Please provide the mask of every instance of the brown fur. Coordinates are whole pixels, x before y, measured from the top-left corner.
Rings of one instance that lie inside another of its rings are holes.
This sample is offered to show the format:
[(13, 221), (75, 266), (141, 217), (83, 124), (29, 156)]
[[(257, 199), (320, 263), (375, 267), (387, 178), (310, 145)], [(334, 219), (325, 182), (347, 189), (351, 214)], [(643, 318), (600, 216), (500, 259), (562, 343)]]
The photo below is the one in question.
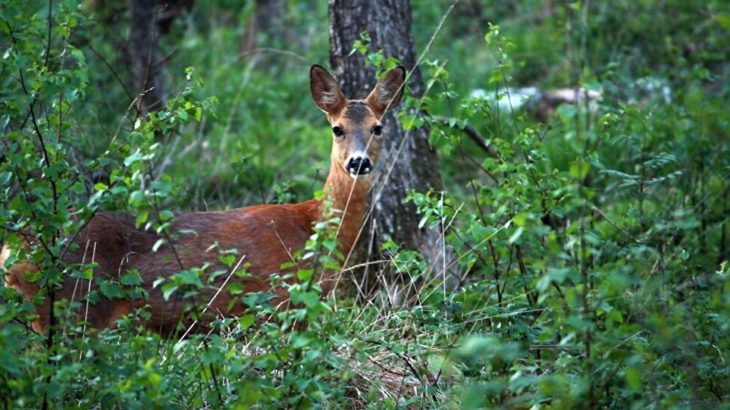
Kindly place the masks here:
[[(241, 279), (232, 275), (231, 280), (242, 284), (245, 292), (273, 291), (276, 295), (272, 302), (275, 306), (288, 307), (288, 297), (283, 289), (270, 289), (268, 278), (271, 274), (281, 272), (281, 264), (291, 261), (292, 253), (302, 248), (312, 233), (313, 224), (322, 219), (322, 201), (312, 200), (301, 203), (278, 205), (259, 205), (218, 212), (182, 212), (177, 214), (172, 230), (175, 234), (174, 246), (164, 245), (154, 253), (151, 248), (159, 238), (154, 232), (136, 229), (133, 216), (99, 211), (90, 221), (75, 241), (78, 246), (67, 253), (63, 261), (67, 264), (95, 261), (99, 265), (93, 272), (97, 278), (118, 279), (132, 268), (138, 270), (142, 277), (142, 285), (149, 293), (147, 300), (105, 299), (86, 308), (84, 302), (78, 314), (96, 328), (112, 327), (119, 318), (149, 304), (150, 319), (146, 323), (147, 328), (164, 333), (173, 332), (179, 323), (191, 323), (193, 318), (184, 318), (184, 302), (177, 294), (165, 302), (160, 289), (151, 286), (158, 277), (167, 277), (181, 270), (200, 267), (207, 263), (211, 265), (207, 274), (217, 269), (231, 271), (218, 260), (220, 250), (237, 249), (239, 258), (245, 254), (250, 275)], [(310, 74), (312, 93), (315, 102), (325, 113), (330, 123), (346, 130), (344, 137), (334, 137), (331, 168), (324, 189), (335, 209), (344, 212), (338, 238), (339, 250), (346, 255), (352, 249), (364, 216), (371, 175), (354, 178), (346, 171), (345, 164), (351, 152), (365, 148), (373, 164), (378, 161), (379, 137), (374, 137), (369, 145), (365, 143), (389, 103), (397, 104), (402, 91), (393, 87), (405, 81), (405, 70), (400, 67), (390, 72), (365, 101), (348, 101), (327, 72), (319, 66), (313, 66)], [(36, 271), (37, 267), (24, 263), (18, 263), (8, 268), (5, 285), (17, 289), (30, 302), (41, 292), (37, 284), (26, 281), (26, 273)], [(226, 290), (215, 298), (208, 311), (212, 315), (241, 315), (244, 305)], [(88, 281), (68, 277), (55, 293), (57, 299), (84, 301), (89, 286)], [(39, 318), (32, 326), (42, 333), (47, 329), (51, 312), (48, 297), (36, 307)], [(327, 273), (318, 278), (325, 295), (330, 291), (336, 278), (333, 273)], [(11, 252), (6, 246), (0, 254), (0, 268), (4, 265)], [(216, 289), (208, 289), (200, 302), (207, 305)], [(351, 115), (343, 115), (351, 104), (357, 106)], [(216, 286), (221, 286), (228, 275), (217, 277)], [(217, 249), (208, 250), (216, 242)]]

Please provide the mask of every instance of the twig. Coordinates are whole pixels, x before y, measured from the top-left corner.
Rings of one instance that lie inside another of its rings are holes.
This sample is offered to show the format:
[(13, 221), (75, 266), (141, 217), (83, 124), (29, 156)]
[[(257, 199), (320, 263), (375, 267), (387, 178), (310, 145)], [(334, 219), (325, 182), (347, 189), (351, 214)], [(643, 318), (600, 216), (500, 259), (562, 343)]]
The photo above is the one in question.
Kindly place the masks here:
[(107, 67), (113, 76), (117, 81), (123, 89), (126, 94), (127, 94), (128, 98), (134, 100), (133, 94), (131, 92), (127, 87), (120, 77), (116, 71), (106, 59), (95, 49), (91, 43), (89, 43), (89, 48), (95, 56), (101, 60), (103, 64)]
[[(243, 255), (231, 271), (223, 283), (219, 288), (205, 307), (201, 313), (201, 317), (207, 311), (225, 287), (232, 276), (238, 269), (243, 261), (247, 255)], [(198, 321), (196, 320), (188, 327), (184, 333), (177, 342), (179, 343), (187, 336)]]
[(463, 127), (458, 124), (452, 124), (452, 121), (446, 117), (431, 115), (430, 117), (433, 121), (451, 128), (456, 128), (464, 132), (469, 137), (491, 158), (499, 159), (499, 155), (495, 147), (487, 142), (485, 138), (475, 128), (470, 125), (465, 123)]

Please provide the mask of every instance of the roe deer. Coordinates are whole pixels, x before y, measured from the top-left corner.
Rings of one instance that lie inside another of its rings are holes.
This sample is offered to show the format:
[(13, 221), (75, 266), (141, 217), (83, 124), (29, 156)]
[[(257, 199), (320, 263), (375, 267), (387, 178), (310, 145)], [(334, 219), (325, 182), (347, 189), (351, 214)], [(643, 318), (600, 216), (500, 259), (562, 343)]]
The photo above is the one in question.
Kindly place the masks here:
[[(287, 305), (288, 297), (284, 289), (270, 289), (268, 276), (282, 271), (282, 264), (290, 261), (292, 251), (302, 248), (313, 232), (313, 224), (322, 219), (323, 200), (310, 200), (302, 203), (275, 205), (259, 205), (218, 212), (181, 212), (176, 214), (172, 232), (195, 232), (179, 236), (173, 245), (165, 244), (154, 253), (152, 249), (159, 237), (155, 232), (135, 228), (135, 217), (117, 213), (97, 212), (74, 241), (78, 246), (68, 251), (64, 259), (65, 264), (81, 264), (88, 248), (87, 263), (94, 246), (95, 278), (118, 279), (132, 268), (138, 270), (142, 278), (142, 286), (148, 293), (148, 300), (102, 299), (81, 315), (94, 328), (112, 327), (120, 317), (148, 304), (150, 317), (145, 324), (149, 329), (163, 333), (173, 332), (180, 322), (190, 322), (189, 318), (184, 318), (184, 303), (178, 297), (165, 301), (159, 288), (153, 288), (153, 282), (159, 277), (168, 277), (184, 268), (202, 267), (207, 262), (215, 269), (228, 269), (217, 260), (218, 253), (206, 251), (215, 243), (221, 249), (237, 249), (239, 257), (245, 254), (249, 275), (243, 278), (232, 276), (230, 280), (239, 282), (245, 292), (270, 291), (275, 293), (272, 305)], [(383, 132), (381, 120), (386, 111), (400, 101), (407, 71), (401, 66), (388, 72), (364, 100), (350, 100), (344, 96), (334, 79), (321, 66), (313, 65), (310, 71), (311, 92), (315, 103), (325, 114), (332, 127), (333, 136), (330, 170), (323, 189), (335, 209), (343, 212), (337, 239), (340, 252), (347, 255), (353, 246), (364, 218), (367, 195), (371, 185), (372, 171), (378, 159), (380, 141)], [(6, 285), (17, 289), (26, 300), (31, 300), (41, 290), (37, 283), (27, 280), (26, 273), (39, 269), (29, 263), (21, 262), (7, 268)], [(215, 296), (208, 309), (216, 315), (239, 316), (244, 309), (243, 303), (225, 290)], [(81, 300), (92, 283), (66, 276), (61, 286), (55, 290), (55, 299)], [(47, 330), (52, 308), (47, 297), (37, 308), (38, 319), (32, 327), (41, 334)], [(318, 277), (324, 295), (332, 289), (336, 273), (329, 272)], [(0, 254), (0, 267), (4, 266), (11, 252), (7, 245)], [(214, 282), (220, 288), (226, 278), (224, 274)]]

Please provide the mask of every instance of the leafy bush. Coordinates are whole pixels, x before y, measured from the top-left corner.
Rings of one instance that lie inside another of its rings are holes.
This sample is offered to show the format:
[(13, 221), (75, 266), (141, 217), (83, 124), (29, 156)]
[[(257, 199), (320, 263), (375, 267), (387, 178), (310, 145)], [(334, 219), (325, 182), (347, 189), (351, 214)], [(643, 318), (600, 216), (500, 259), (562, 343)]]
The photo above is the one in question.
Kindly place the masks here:
[[(722, 1), (575, 3), (559, 6), (530, 0), (495, 7), (491, 25), (472, 27), (470, 20), (450, 21), (422, 66), (431, 92), (423, 100), (430, 116), (401, 118), (416, 124), (430, 122), (432, 144), (439, 152), (447, 192), (412, 192), (408, 196), (422, 215), (422, 225), (442, 231), (455, 257), (445, 266), (431, 266), (416, 252), (387, 242), (388, 266), (409, 279), (416, 295), (400, 305), (384, 300), (360, 301), (343, 287), (325, 300), (313, 280), (321, 272), (341, 269), (342, 257), (334, 252), (336, 215), (330, 215), (296, 257), (307, 262), (289, 277), (273, 277), (274, 285), (287, 287), (294, 308), (282, 312), (271, 306), (269, 293), (238, 294), (250, 310), (241, 317), (216, 320), (207, 333), (170, 337), (150, 333), (140, 325), (147, 315), (144, 308), (120, 320), (116, 328), (98, 332), (75, 320), (75, 312), (106, 297), (145, 296), (138, 272), (102, 282), (84, 301), (54, 301), (54, 290), (66, 277), (94, 280), (94, 262), (67, 266), (61, 260), (78, 232), (98, 210), (133, 213), (138, 225), (169, 239), (175, 208), (203, 209), (306, 199), (321, 185), (327, 165), (325, 124), (300, 92), (307, 73), (299, 59), (283, 53), (264, 61), (233, 54), (243, 27), (216, 23), (250, 16), (250, 8), (202, 5), (165, 40), (181, 47), (166, 69), (175, 89), (166, 108), (141, 121), (122, 87), (126, 74), (110, 70), (116, 35), (72, 1), (56, 3), (14, 2), (0, 6), (3, 52), (1, 72), (0, 226), (13, 254), (4, 268), (21, 259), (42, 267), (31, 279), (43, 290), (34, 302), (3, 286), (0, 308), (0, 401), (6, 407), (118, 407), (129, 408), (278, 407), (452, 407), (456, 408), (707, 407), (728, 401), (730, 285), (728, 207), (730, 156), (727, 76), (729, 11)], [(508, 86), (577, 86), (603, 93), (598, 107), (562, 105), (546, 125), (517, 109), (504, 110), (470, 90), (480, 87), (499, 98), (510, 98)], [(156, 282), (166, 296), (185, 296), (191, 319), (204, 312), (212, 279), (201, 266)], [(326, 40), (320, 11), (304, 14), (300, 2), (292, 2), (293, 12), (287, 18), (297, 30), (321, 27), (301, 59), (325, 60)], [(414, 3), (415, 39), (422, 42), (443, 13), (442, 2)], [(33, 332), (34, 303), (55, 302), (56, 324), (46, 336)], [(233, 250), (220, 250), (220, 261), (245, 276), (245, 264)], [(465, 125), (481, 133), (490, 150), (466, 140)], [(395, 62), (375, 52), (369, 60), (384, 66)]]

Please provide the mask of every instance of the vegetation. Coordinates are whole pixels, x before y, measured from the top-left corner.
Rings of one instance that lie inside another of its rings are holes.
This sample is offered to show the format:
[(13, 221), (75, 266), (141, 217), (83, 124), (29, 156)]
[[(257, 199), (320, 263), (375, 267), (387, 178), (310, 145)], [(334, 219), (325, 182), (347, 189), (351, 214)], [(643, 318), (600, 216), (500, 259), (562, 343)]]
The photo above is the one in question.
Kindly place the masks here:
[[(424, 227), (442, 231), (453, 258), (432, 266), (416, 251), (392, 242), (383, 245), (385, 282), (397, 276), (412, 289), (399, 301), (383, 288), (374, 298), (357, 293), (361, 271), (345, 267), (338, 289), (325, 299), (311, 282), (318, 272), (342, 263), (334, 250), (337, 216), (316, 226), (317, 233), (295, 257), (317, 262), (297, 272), (298, 283), (288, 285), (294, 309), (274, 311), (265, 293), (238, 294), (251, 311), (241, 317), (220, 319), (207, 334), (166, 337), (143, 330), (144, 309), (99, 333), (72, 318), (101, 298), (145, 297), (138, 273), (98, 282), (87, 300), (54, 301), (53, 289), (67, 277), (93, 281), (95, 262), (66, 266), (63, 254), (88, 219), (98, 210), (130, 212), (140, 227), (168, 233), (177, 209), (227, 209), (250, 204), (304, 201), (320, 190), (329, 167), (330, 130), (308, 97), (308, 65), (328, 61), (327, 12), (324, 2), (287, 1), (279, 33), (261, 34), (261, 48), (240, 51), (256, 7), (235, 2), (198, 3), (160, 39), (169, 94), (165, 108), (141, 119), (134, 110), (131, 73), (124, 65), (129, 13), (100, 2), (55, 1), (11, 1), (0, 4), (0, 128), (0, 239), (14, 250), (5, 267), (22, 260), (43, 268), (29, 279), (45, 290), (38, 297), (56, 302), (54, 330), (43, 336), (33, 331), (34, 304), (0, 282), (0, 403), (6, 408), (73, 407), (162, 408), (276, 407), (469, 408), (691, 408), (715, 406), (730, 401), (730, 237), (730, 8), (726, 1), (618, 0), (612, 2), (525, 0), (510, 2), (464, 1), (446, 16), (450, 1), (412, 2), (413, 34), (427, 91), (423, 99), (404, 102), (424, 112), (400, 111), (403, 125), (430, 124), (430, 142), (438, 152), (445, 191), (412, 191), (406, 199), (416, 205)], [(599, 102), (560, 105), (546, 123), (537, 121), (529, 110), (506, 105), (514, 86), (544, 89), (579, 87), (602, 93)], [(205, 307), (196, 297), (213, 279), (194, 268), (158, 282), (167, 296), (179, 295), (188, 301), (191, 317)], [(364, 40), (353, 47), (378, 66), (394, 65)], [(222, 249), (220, 256), (231, 269), (239, 262), (239, 255)], [(476, 145), (462, 129), (468, 124), (490, 147)]]

